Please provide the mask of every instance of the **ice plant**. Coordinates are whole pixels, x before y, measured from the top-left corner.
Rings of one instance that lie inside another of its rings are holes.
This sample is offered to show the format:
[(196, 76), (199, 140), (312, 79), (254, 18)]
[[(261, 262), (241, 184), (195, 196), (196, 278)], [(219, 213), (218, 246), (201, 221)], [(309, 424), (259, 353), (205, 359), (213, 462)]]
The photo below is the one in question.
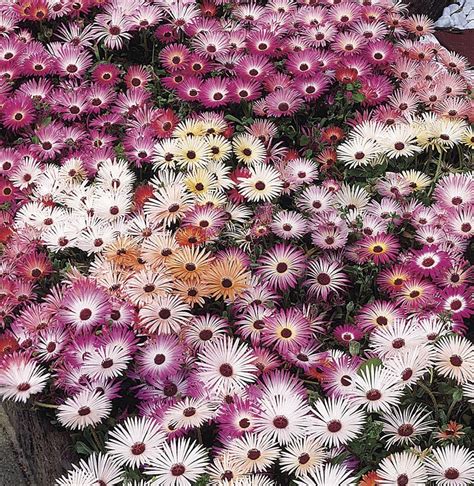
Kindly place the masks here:
[(423, 484), (467, 485), (474, 482), (469, 426), (474, 398), (474, 351), (468, 323), (474, 313), (471, 249), (474, 223), (472, 70), (465, 58), (440, 46), (433, 37), (433, 22), (423, 15), (409, 15), (403, 3), (387, 0), (225, 2), (218, 0), (168, 2), (111, 0), (69, 2), (16, 0), (0, 4), (0, 397), (48, 411), (59, 427), (69, 429), (80, 453), (95, 450), (55, 482), (59, 486), (200, 486), (231, 486)]

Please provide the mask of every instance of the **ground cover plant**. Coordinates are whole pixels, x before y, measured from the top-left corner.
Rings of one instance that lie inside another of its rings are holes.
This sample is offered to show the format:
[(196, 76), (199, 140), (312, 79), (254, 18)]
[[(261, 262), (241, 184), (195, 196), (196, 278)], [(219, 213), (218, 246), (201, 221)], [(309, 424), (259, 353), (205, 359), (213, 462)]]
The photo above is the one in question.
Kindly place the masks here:
[(402, 2), (387, 0), (258, 1), (21, 0), (1, 3), (0, 12), (0, 397), (51, 415), (58, 427), (68, 429), (81, 460), (55, 482), (59, 486), (168, 485), (258, 486), (415, 485), (466, 486), (474, 482), (471, 422), (474, 398), (474, 350), (468, 324), (474, 310), (470, 246), (474, 230), (474, 181), (472, 175), (473, 72), (464, 58), (443, 48), (430, 36), (434, 25), (426, 16), (410, 15)]

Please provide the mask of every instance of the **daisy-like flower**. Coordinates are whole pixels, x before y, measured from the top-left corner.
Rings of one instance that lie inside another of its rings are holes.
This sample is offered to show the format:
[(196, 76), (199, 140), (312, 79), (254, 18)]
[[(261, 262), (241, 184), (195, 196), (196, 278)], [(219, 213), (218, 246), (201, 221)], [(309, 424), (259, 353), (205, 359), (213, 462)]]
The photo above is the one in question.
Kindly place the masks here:
[[(416, 383), (418, 379), (425, 375), (431, 368), (433, 364), (433, 356), (432, 349), (425, 345), (410, 348), (395, 354), (384, 362), (387, 369), (399, 382), (401, 384), (410, 387)], [(421, 328), (419, 332), (423, 332)]]
[(59, 406), (57, 413), (59, 422), (63, 425), (73, 430), (77, 429), (81, 430), (89, 426), (94, 426), (99, 423), (108, 416), (111, 410), (111, 401), (104, 395), (98, 392), (86, 389), (74, 396), (67, 398), (65, 402)]
[(427, 280), (416, 278), (412, 278), (402, 284), (401, 288), (396, 293), (396, 301), (403, 307), (408, 309), (413, 308), (419, 308), (429, 304), (434, 297), (435, 287)]
[(268, 436), (280, 444), (284, 445), (292, 442), (305, 434), (306, 426), (306, 421), (309, 417), (309, 409), (304, 398), (298, 397), (265, 396), (258, 401), (259, 412), (255, 419), (255, 431), (263, 435)]
[(252, 433), (246, 435), (241, 438), (231, 441), (228, 447), (228, 451), (231, 459), (247, 473), (264, 472), (276, 461), (279, 456), (280, 451), (276, 443), (268, 436), (258, 434)]
[(391, 325), (375, 329), (371, 334), (370, 339), (370, 345), (376, 354), (382, 358), (389, 358), (399, 353), (415, 348), (423, 343), (425, 339), (423, 333), (415, 326), (413, 326), (413, 322), (405, 320), (397, 320)]
[(254, 136), (253, 135), (244, 133), (245, 134), (240, 134), (233, 138), (232, 143), (233, 151), (238, 161), (249, 166), (256, 164), (260, 164), (264, 162), (266, 157), (266, 150), (264, 145), (261, 140)]
[(349, 281), (346, 274), (343, 271), (340, 265), (336, 262), (332, 262), (328, 260), (321, 259), (310, 262), (308, 270), (308, 278), (306, 282), (309, 287), (308, 291), (312, 295), (325, 301), (331, 293), (338, 294), (346, 288)]
[(82, 469), (76, 468), (68, 473), (55, 481), (55, 486), (93, 486), (97, 483), (96, 479), (92, 473), (88, 469), (84, 470)]
[(384, 264), (394, 259), (399, 251), (400, 246), (396, 238), (392, 235), (384, 233), (372, 236), (366, 236), (356, 244), (364, 260), (372, 261), (376, 264)]
[(431, 419), (430, 413), (423, 407), (419, 407), (414, 405), (405, 409), (395, 407), (388, 413), (384, 413), (381, 418), (384, 423), (383, 431), (388, 439), (387, 446), (390, 447), (395, 444), (399, 444), (403, 445), (412, 444), (416, 441), (419, 436), (429, 433), (433, 430), (434, 423)]
[(0, 368), (0, 396), (4, 399), (10, 399), (16, 402), (25, 402), (33, 395), (42, 391), (46, 385), (49, 375), (37, 364), (33, 361), (22, 355), (12, 355), (8, 360), (6, 366)]
[(395, 453), (383, 459), (380, 464), (377, 470), (378, 479), (376, 483), (385, 486), (400, 485), (404, 484), (406, 485), (421, 486), (426, 484), (427, 480), (427, 475), (425, 467), (419, 458), (415, 454), (406, 451), (399, 453)]
[(391, 158), (410, 157), (422, 150), (416, 143), (416, 132), (410, 125), (398, 124), (397, 125), (390, 127), (384, 132), (384, 137), (378, 140), (382, 150)]
[(284, 244), (277, 244), (262, 257), (258, 260), (259, 266), (256, 273), (273, 288), (280, 290), (286, 290), (295, 286), (298, 278), (302, 275), (306, 264), (306, 259), (303, 251), (295, 246)]
[(310, 431), (322, 444), (329, 447), (333, 447), (345, 444), (359, 435), (362, 431), (365, 420), (365, 414), (361, 411), (359, 407), (353, 405), (344, 398), (326, 398), (328, 399), (316, 401), (313, 405), (313, 412), (315, 417), (310, 424)]
[(182, 356), (183, 350), (176, 336), (163, 334), (158, 336), (153, 340), (148, 341), (145, 346), (141, 347), (135, 358), (139, 372), (146, 377), (155, 378), (159, 379), (174, 374), (178, 371), (179, 365), (182, 360)]
[(268, 346), (274, 347), (280, 353), (290, 352), (300, 348), (308, 343), (312, 334), (311, 324), (304, 314), (299, 309), (293, 308), (288, 309), (280, 309), (268, 317), (263, 319), (264, 323), (264, 327), (262, 331), (262, 343)]
[(434, 449), (432, 457), (426, 458), (426, 468), (429, 480), (433, 481), (442, 486), (467, 486), (474, 481), (474, 452), (462, 446), (456, 446), (451, 444), (444, 447)]
[(299, 213), (292, 211), (282, 211), (276, 214), (271, 225), (271, 230), (278, 236), (284, 239), (299, 238), (307, 232), (306, 221)]
[(151, 460), (149, 465), (145, 470), (145, 474), (154, 476), (152, 484), (156, 485), (175, 486), (190, 486), (195, 483), (204, 472), (208, 466), (208, 456), (206, 451), (203, 446), (189, 439), (177, 439), (169, 443), (165, 442), (164, 443), (159, 454)]
[(162, 452), (162, 446), (165, 441), (165, 435), (158, 423), (151, 419), (143, 417), (139, 418), (135, 417), (129, 417), (121, 424), (115, 427), (109, 434), (109, 438), (106, 443), (106, 448), (111, 456), (120, 464), (132, 467), (138, 467), (147, 464), (161, 456)]
[(474, 347), (472, 343), (463, 336), (455, 335), (443, 336), (436, 345), (436, 352), (434, 355), (434, 361), (437, 371), (443, 376), (447, 377), (456, 381), (460, 384), (464, 384), (474, 379)]
[(374, 140), (361, 137), (357, 137), (346, 141), (339, 145), (337, 149), (337, 157), (348, 166), (352, 168), (364, 166), (375, 163), (376, 160), (381, 151), (380, 147)]
[(2, 107), (2, 112), (0, 116), (1, 121), (6, 128), (15, 132), (33, 123), (35, 116), (34, 105), (32, 100), (28, 97), (24, 95), (18, 95), (14, 97), (6, 100)]
[(171, 295), (164, 295), (158, 297), (151, 303), (144, 306), (139, 313), (141, 321), (144, 326), (149, 332), (159, 334), (169, 334), (178, 332), (184, 324), (188, 322), (191, 316), (189, 305), (184, 302), (180, 297)]
[(358, 374), (355, 378), (353, 396), (352, 400), (357, 404), (361, 405), (366, 408), (369, 413), (376, 412), (388, 412), (393, 406), (398, 404), (402, 391), (401, 387), (395, 378), (391, 376), (388, 370), (379, 366), (373, 366), (369, 365), (364, 369), (360, 370)]
[(183, 401), (179, 402), (171, 407), (166, 411), (165, 418), (166, 422), (173, 425), (176, 429), (200, 427), (203, 423), (212, 419), (215, 414), (215, 408), (211, 401), (205, 398), (194, 398), (186, 397)]
[(182, 247), (167, 258), (165, 262), (166, 266), (174, 277), (185, 281), (197, 279), (200, 280), (210, 267), (212, 260), (209, 253), (204, 250), (197, 247)]
[(328, 464), (326, 465), (320, 466), (313, 472), (301, 479), (296, 481), (297, 486), (332, 486), (336, 485), (341, 486), (350, 486), (355, 484), (355, 480), (351, 475), (351, 473), (345, 466), (336, 464), (334, 465)]
[(112, 458), (109, 455), (100, 453), (99, 454), (93, 453), (87, 459), (87, 461), (81, 460), (78, 467), (84, 471), (89, 471), (99, 486), (113, 486), (119, 484), (122, 480), (123, 471), (121, 466)]
[(441, 251), (435, 246), (430, 247), (426, 246), (422, 250), (414, 251), (410, 267), (410, 269), (416, 274), (420, 273), (425, 276), (430, 276), (435, 277), (449, 266), (451, 262), (449, 256), (446, 252)]
[(208, 288), (210, 294), (214, 297), (228, 299), (232, 301), (246, 289), (249, 282), (250, 274), (246, 269), (242, 262), (234, 258), (229, 258), (219, 261), (213, 262), (206, 273), (203, 278), (203, 282)]
[(177, 149), (176, 157), (179, 165), (189, 170), (190, 169), (200, 167), (205, 167), (211, 158), (211, 153), (209, 145), (205, 139), (198, 137), (189, 136), (180, 139)]
[(122, 346), (114, 343), (111, 343), (98, 348), (84, 359), (84, 373), (93, 379), (110, 378), (114, 378), (120, 375), (126, 370), (131, 358), (131, 353)]
[(279, 461), (283, 472), (290, 474), (295, 474), (296, 478), (304, 477), (315, 471), (318, 467), (322, 465), (326, 457), (326, 453), (320, 442), (311, 436), (306, 436), (291, 442), (282, 453)]
[(254, 163), (249, 170), (249, 177), (240, 178), (237, 186), (241, 194), (247, 199), (252, 202), (270, 201), (277, 197), (281, 192), (283, 185), (280, 173), (271, 166), (258, 163)]
[(240, 389), (247, 384), (256, 380), (256, 374), (257, 368), (253, 363), (255, 359), (245, 343), (226, 337), (208, 345), (202, 353), (198, 355), (199, 363), (199, 368), (197, 372), (199, 379), (205, 383), (211, 388), (217, 392), (229, 392)]
[(109, 310), (109, 296), (91, 280), (78, 281), (65, 295), (62, 305), (63, 308), (59, 314), (60, 320), (67, 326), (72, 326), (78, 330), (86, 330), (103, 323), (106, 316)]
[(289, 88), (277, 90), (269, 94), (265, 99), (265, 104), (269, 115), (277, 117), (286, 116), (290, 116), (297, 112), (304, 103), (303, 97), (296, 90)]

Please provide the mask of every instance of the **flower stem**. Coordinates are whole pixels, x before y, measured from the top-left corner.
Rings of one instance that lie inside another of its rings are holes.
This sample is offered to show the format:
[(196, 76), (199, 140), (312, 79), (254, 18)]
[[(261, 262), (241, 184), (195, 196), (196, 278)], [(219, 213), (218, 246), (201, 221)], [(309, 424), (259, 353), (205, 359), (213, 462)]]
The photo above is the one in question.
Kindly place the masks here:
[(97, 447), (97, 451), (99, 452), (103, 451), (102, 443), (101, 442), (94, 428), (91, 427), (90, 430), (91, 430), (91, 434)]
[(35, 401), (33, 404), (36, 406), (49, 409), (55, 409), (59, 408), (59, 405), (57, 405), (46, 403)]
[(438, 421), (439, 417), (439, 412), (437, 400), (432, 392), (423, 382), (419, 382), (418, 384), (430, 398), (433, 401), (435, 417)]

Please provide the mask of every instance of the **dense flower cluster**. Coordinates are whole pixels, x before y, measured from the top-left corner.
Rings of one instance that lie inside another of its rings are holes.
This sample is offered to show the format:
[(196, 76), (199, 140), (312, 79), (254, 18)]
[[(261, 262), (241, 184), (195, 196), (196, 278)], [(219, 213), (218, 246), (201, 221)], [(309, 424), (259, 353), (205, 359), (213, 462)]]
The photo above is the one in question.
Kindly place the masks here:
[(266, 486), (425, 485), (466, 486), (474, 482), (474, 457), (468, 424), (474, 401), (474, 346), (468, 336), (468, 319), (474, 314), (472, 266), (467, 257), (474, 232), (474, 180), (468, 166), (474, 145), (472, 75), (465, 59), (440, 47), (429, 36), (433, 24), (427, 18), (407, 15), (404, 5), (387, 0), (296, 2), (289, 0), (257, 2), (110, 0), (20, 0), (0, 5), (0, 243), (0, 397), (54, 410), (59, 425), (81, 435), (77, 451), (90, 453), (55, 483), (59, 486), (167, 485)]

